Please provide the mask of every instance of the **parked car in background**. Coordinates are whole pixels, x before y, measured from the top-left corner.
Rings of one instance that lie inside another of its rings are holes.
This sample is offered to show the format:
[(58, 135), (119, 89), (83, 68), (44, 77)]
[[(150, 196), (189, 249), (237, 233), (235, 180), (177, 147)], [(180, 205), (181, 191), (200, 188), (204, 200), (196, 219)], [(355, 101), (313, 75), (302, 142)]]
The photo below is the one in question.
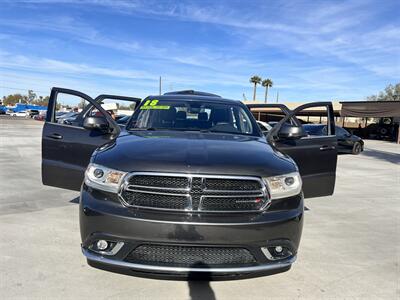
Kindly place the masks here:
[(27, 117), (27, 112), (25, 111), (21, 111), (17, 112), (14, 112), (10, 113), (10, 116), (19, 117)]
[(44, 121), (46, 117), (47, 111), (40, 111), (39, 114), (34, 116), (33, 119), (39, 121)]
[(56, 117), (56, 119), (59, 124), (71, 124), (76, 118), (79, 113), (80, 112), (76, 112), (72, 111), (64, 114), (57, 119)]
[(365, 138), (383, 140), (392, 141), (396, 141), (397, 139), (399, 125), (394, 122), (394, 118), (387, 117), (385, 118), (380, 118), (379, 122), (370, 124), (365, 128), (360, 128), (356, 129), (356, 133), (364, 137)]
[(41, 115), (36, 115), (32, 118), (35, 120), (40, 121), (44, 121), (45, 120), (45, 116)]
[(131, 116), (124, 116), (118, 119), (116, 119), (116, 123), (120, 126), (125, 126), (129, 120)]
[(32, 110), (28, 110), (27, 113), (27, 117), (33, 118), (34, 116), (39, 115), (39, 110), (35, 110), (31, 109)]
[[(339, 153), (351, 153), (356, 155), (362, 152), (364, 147), (364, 142), (359, 136), (353, 135), (346, 130), (341, 127), (337, 126), (335, 128), (338, 144), (337, 148)], [(316, 124), (304, 124), (303, 127), (308, 135), (318, 135), (316, 136), (326, 135), (327, 130), (326, 125)]]
[(57, 121), (63, 116), (69, 112), (67, 111), (58, 111), (57, 113), (56, 111), (55, 117), (56, 121)]

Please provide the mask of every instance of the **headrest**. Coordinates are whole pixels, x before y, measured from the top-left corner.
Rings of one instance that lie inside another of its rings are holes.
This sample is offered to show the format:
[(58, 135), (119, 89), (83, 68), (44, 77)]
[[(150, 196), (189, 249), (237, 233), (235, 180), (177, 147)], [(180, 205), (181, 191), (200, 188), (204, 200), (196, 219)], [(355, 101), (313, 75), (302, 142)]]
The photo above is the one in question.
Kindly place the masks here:
[(205, 112), (200, 112), (198, 115), (198, 120), (201, 121), (207, 121), (208, 119), (208, 114)]
[(163, 110), (162, 113), (161, 117), (163, 121), (174, 121), (176, 117), (176, 109), (173, 107), (171, 107), (167, 110)]
[(214, 109), (211, 114), (211, 118), (214, 123), (223, 122), (229, 122), (229, 110), (227, 109)]
[(186, 120), (187, 115), (185, 111), (178, 111), (176, 115), (176, 119), (179, 120)]

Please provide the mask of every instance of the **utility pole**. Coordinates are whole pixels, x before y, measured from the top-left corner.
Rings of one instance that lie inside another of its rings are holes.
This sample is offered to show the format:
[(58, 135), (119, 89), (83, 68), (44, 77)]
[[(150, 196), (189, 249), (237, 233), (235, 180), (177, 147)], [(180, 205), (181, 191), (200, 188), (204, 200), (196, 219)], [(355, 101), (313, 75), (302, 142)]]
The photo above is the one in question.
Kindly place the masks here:
[(279, 91), (277, 91), (276, 102), (277, 104), (279, 100)]
[(160, 75), (159, 80), (159, 95), (161, 95), (162, 91), (162, 80)]

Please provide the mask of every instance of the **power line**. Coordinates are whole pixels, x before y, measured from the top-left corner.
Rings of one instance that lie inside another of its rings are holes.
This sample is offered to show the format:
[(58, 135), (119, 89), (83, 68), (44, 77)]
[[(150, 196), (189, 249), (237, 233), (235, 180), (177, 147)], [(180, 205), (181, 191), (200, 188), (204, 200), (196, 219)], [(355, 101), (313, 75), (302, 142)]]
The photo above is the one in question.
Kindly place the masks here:
[(0, 87), (1, 88), (12, 90), (25, 91), (32, 90), (34, 92), (49, 94), (50, 94), (50, 91), (44, 91), (29, 89), (31, 88), (25, 89), (15, 87), (1, 86)]

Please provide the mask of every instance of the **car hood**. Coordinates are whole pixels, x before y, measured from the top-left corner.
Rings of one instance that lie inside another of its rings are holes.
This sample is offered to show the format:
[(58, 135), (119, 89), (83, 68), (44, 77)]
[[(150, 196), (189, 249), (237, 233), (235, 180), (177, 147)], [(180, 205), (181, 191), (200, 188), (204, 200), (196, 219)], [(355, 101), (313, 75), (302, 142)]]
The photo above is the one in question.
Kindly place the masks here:
[(256, 176), (270, 176), (294, 172), (297, 168), (293, 161), (287, 156), (274, 149), (261, 137), (249, 137), (241, 135), (192, 132), (166, 131), (141, 131), (131, 133), (125, 132), (113, 142), (100, 148), (95, 152), (92, 161), (98, 164), (111, 168), (128, 172), (136, 171), (157, 172), (172, 172), (198, 174), (210, 174)]
[(352, 135), (351, 137), (353, 141), (362, 141), (363, 142), (361, 137), (360, 137), (356, 135)]

